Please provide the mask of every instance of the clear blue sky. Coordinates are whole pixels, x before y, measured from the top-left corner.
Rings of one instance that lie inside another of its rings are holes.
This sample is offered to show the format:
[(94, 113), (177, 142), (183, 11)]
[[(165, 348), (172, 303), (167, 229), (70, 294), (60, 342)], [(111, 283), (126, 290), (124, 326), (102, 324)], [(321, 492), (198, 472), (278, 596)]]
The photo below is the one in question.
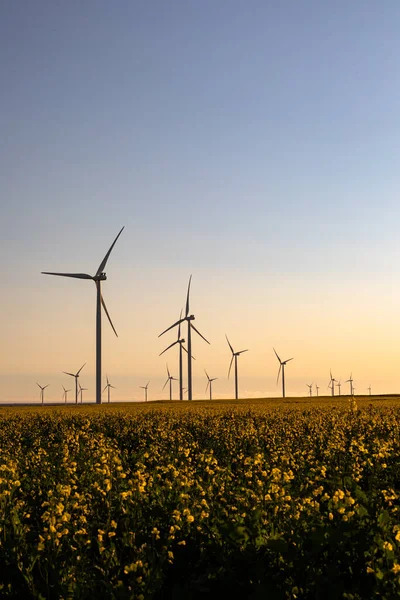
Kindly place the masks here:
[[(400, 4), (396, 1), (220, 1), (186, 2), (26, 1), (1, 3), (0, 12), (1, 137), (0, 144), (2, 219), (0, 247), (4, 312), (1, 317), (4, 343), (1, 371), (5, 399), (18, 386), (18, 397), (29, 397), (36, 376), (49, 377), (75, 359), (77, 338), (82, 340), (85, 356), (76, 356), (77, 369), (87, 358), (92, 380), (94, 369), (94, 292), (83, 285), (39, 276), (41, 270), (94, 271), (121, 225), (127, 226), (108, 267), (109, 280), (103, 290), (123, 342), (109, 340), (109, 361), (120, 378), (124, 397), (135, 397), (142, 378), (162, 381), (165, 365), (158, 357), (157, 333), (179, 314), (189, 273), (193, 273), (198, 318), (216, 337), (210, 363), (216, 366), (221, 396), (232, 388), (226, 380), (224, 330), (254, 351), (242, 359), (248, 395), (258, 390), (274, 395), (276, 368), (272, 345), (303, 353), (308, 359), (293, 365), (293, 393), (306, 392), (305, 381), (325, 377), (337, 360), (345, 378), (355, 363), (363, 389), (374, 379), (376, 391), (398, 390), (393, 352), (400, 297), (398, 262), (400, 106), (399, 42)], [(208, 357), (201, 347), (197, 377)], [(372, 366), (379, 359), (386, 367), (372, 376)], [(53, 348), (62, 338), (66, 356)], [(324, 363), (312, 368), (316, 356), (324, 356)], [(364, 355), (368, 339), (372, 353)]]

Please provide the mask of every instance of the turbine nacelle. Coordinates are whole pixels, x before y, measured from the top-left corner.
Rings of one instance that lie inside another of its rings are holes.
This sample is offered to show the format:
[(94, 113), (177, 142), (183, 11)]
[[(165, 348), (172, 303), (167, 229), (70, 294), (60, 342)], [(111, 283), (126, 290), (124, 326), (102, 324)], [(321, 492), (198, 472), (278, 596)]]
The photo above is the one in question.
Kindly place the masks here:
[(107, 279), (106, 273), (105, 272), (101, 272), (101, 273), (95, 275), (93, 278), (94, 281), (103, 281)]

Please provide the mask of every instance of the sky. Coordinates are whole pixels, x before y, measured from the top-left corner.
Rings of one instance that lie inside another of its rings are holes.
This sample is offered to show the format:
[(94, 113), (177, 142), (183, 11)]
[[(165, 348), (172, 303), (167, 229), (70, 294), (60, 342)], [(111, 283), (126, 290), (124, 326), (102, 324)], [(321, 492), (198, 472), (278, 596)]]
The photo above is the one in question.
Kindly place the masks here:
[(83, 369), (80, 377), (87, 402), (95, 399), (95, 287), (92, 282), (46, 276), (40, 271), (95, 272), (121, 226), (126, 226), (107, 263), (103, 294), (119, 338), (103, 318), (103, 381), (107, 372), (113, 386), (112, 400), (143, 400), (141, 386), (149, 382), (149, 400), (168, 398), (166, 361), (173, 376), (178, 377), (178, 349), (159, 355), (177, 336), (173, 330), (158, 339), (158, 334), (175, 321), (185, 303), (188, 280), (192, 273), (191, 309), (196, 326), (211, 344), (193, 335), (194, 399), (205, 398), (205, 371), (218, 379), (213, 385), (214, 398), (234, 397), (233, 378), (227, 379), (230, 356), (225, 333), (236, 350), (249, 349), (239, 359), (239, 388), (241, 398), (280, 395), (274, 346), (282, 359), (293, 357), (286, 370), (287, 396), (306, 395), (312, 381), (328, 394), (329, 372), (343, 383), (353, 373), (355, 393), (399, 393), (400, 274), (399, 269), (400, 77), (399, 1), (241, 0), (70, 1), (2, 2), (0, 8), (0, 105), (1, 289), (0, 402), (40, 401), (37, 383), (49, 385), (44, 399), (61, 402), (62, 386), (73, 388), (74, 381), (62, 372)]

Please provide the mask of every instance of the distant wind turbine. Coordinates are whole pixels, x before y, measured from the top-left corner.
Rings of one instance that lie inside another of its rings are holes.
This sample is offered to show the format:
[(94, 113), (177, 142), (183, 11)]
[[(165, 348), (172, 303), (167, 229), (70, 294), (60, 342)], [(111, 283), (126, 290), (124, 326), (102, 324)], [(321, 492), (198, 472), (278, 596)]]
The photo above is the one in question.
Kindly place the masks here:
[[(180, 400), (183, 400), (183, 351), (188, 352), (184, 346), (185, 339), (181, 338), (181, 329), (182, 315), (182, 311), (181, 311), (179, 320), (177, 340), (162, 351), (159, 356), (160, 356), (177, 344), (179, 344), (179, 380)], [(191, 357), (195, 360), (193, 356)]]
[(309, 384), (306, 384), (306, 385), (309, 389), (309, 396), (312, 397), (312, 389), (313, 383)]
[(332, 376), (332, 372), (330, 370), (330, 381), (327, 387), (331, 389), (331, 393), (333, 397), (335, 394), (335, 385), (336, 379)]
[(177, 381), (177, 379), (172, 376), (171, 375), (167, 364), (166, 367), (168, 375), (167, 379), (162, 389), (163, 391), (168, 383), (169, 383), (169, 387), (170, 401), (172, 401), (172, 382), (173, 380)]
[(227, 342), (231, 351), (232, 355), (228, 373), (228, 380), (230, 375), (230, 374), (233, 362), (234, 362), (235, 378), (235, 399), (238, 399), (239, 396), (238, 391), (238, 369), (237, 358), (243, 353), (248, 351), (248, 349), (243, 350), (238, 352), (235, 352), (226, 334), (225, 334)]
[(350, 395), (353, 395), (354, 394), (353, 381), (352, 376), (352, 372), (349, 378), (349, 380), (345, 381), (351, 384), (350, 385)]
[(107, 383), (105, 387), (102, 391), (103, 394), (106, 389), (107, 389), (108, 397), (108, 403), (110, 403), (110, 388), (116, 389), (115, 386), (111, 385), (111, 382), (110, 384), (107, 374), (106, 377)]
[(78, 381), (79, 375), (86, 363), (84, 363), (77, 373), (63, 372), (63, 373), (73, 377), (75, 378), (75, 403), (78, 404)]
[(124, 228), (123, 226), (99, 266), (95, 275), (93, 276), (82, 273), (69, 273), (47, 272), (42, 272), (42, 274), (46, 274), (67, 277), (90, 280), (94, 281), (96, 286), (97, 294), (96, 325), (96, 403), (101, 404), (101, 341), (102, 337), (101, 322), (101, 306), (104, 310), (115, 334), (118, 338), (118, 336), (107, 309), (101, 292), (101, 282), (107, 279), (104, 269), (113, 248)]
[(275, 349), (274, 347), (273, 349), (278, 360), (280, 364), (278, 372), (277, 381), (278, 384), (280, 374), (282, 369), (282, 397), (285, 398), (285, 367), (287, 363), (288, 362), (294, 359), (292, 358), (288, 359), (284, 361), (281, 360)]
[(162, 332), (158, 337), (160, 337), (165, 333), (176, 326), (186, 321), (188, 325), (187, 345), (188, 361), (188, 399), (191, 400), (193, 399), (192, 376), (192, 359), (191, 336), (191, 332), (192, 328), (204, 341), (206, 341), (209, 345), (210, 343), (195, 327), (191, 322), (195, 319), (194, 315), (190, 315), (189, 304), (190, 286), (191, 284), (192, 274), (189, 279), (186, 302), (185, 316)]
[(212, 400), (212, 382), (218, 379), (219, 378), (210, 378), (206, 370), (205, 369), (205, 373), (208, 381), (205, 392), (206, 394), (209, 387), (210, 393), (210, 400)]
[(69, 391), (72, 391), (69, 389), (67, 389), (62, 385), (64, 392), (62, 398), (62, 400), (65, 400), (65, 404), (67, 404), (67, 395)]
[(368, 388), (369, 392), (369, 396), (371, 396), (371, 386), (370, 384)]
[(44, 390), (51, 384), (48, 384), (44, 386), (41, 386), (38, 382), (37, 384), (41, 391), (40, 393), (41, 399), (41, 403), (43, 406), (44, 402)]
[(80, 400), (81, 405), (83, 401), (83, 391), (87, 391), (88, 388), (85, 388), (80, 385), (80, 382), (79, 384), (79, 388)]
[(319, 389), (320, 389), (318, 385), (316, 384), (315, 383), (316, 391), (316, 395), (318, 398), (319, 394)]
[(139, 386), (140, 388), (145, 390), (145, 402), (149, 401), (148, 400), (148, 386), (150, 382), (149, 380), (147, 384), (145, 385), (147, 386)]
[(341, 381), (339, 381), (341, 380), (337, 381), (337, 387), (339, 391), (338, 395), (341, 396)]

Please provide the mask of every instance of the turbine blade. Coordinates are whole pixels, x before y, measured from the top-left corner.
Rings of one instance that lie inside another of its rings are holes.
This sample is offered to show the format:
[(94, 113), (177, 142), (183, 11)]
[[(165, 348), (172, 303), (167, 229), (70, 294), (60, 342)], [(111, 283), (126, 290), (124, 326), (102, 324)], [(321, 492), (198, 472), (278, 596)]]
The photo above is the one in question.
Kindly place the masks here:
[(192, 329), (194, 329), (199, 336), (205, 341), (209, 344), (211, 343), (198, 331), (194, 325), (190, 322), (190, 325)]
[(180, 312), (180, 313), (178, 329), (178, 340), (180, 340), (181, 330), (182, 314), (182, 308)]
[(228, 380), (229, 378), (231, 369), (234, 358), (234, 357), (233, 353), (232, 356), (228, 372)]
[(289, 359), (288, 359), (284, 361), (286, 363), (294, 359), (294, 357)]
[(109, 386), (106, 385), (104, 389), (103, 388), (102, 393), (104, 393), (104, 392), (107, 388)]
[(186, 311), (185, 316), (187, 317), (189, 314), (189, 301), (190, 287), (191, 283), (192, 275), (190, 275), (188, 286), (187, 294), (186, 305)]
[(234, 351), (232, 346), (226, 334), (225, 333), (226, 339), (227, 341), (229, 346), (232, 353), (233, 355), (234, 353)]
[(118, 335), (114, 326), (112, 322), (111, 318), (109, 314), (102, 295), (101, 293), (101, 303), (106, 314), (113, 330), (117, 338), (118, 336)]
[[(182, 343), (182, 348), (188, 355), (188, 352), (187, 350), (183, 345)], [(191, 358), (194, 360), (196, 360), (194, 356), (192, 354)]]
[(67, 374), (71, 376), (75, 377), (75, 374), (67, 372), (62, 372), (65, 374)]
[(116, 387), (112, 385), (110, 385), (111, 388), (116, 389)]
[(204, 370), (208, 380), (210, 380), (210, 378), (205, 368)]
[(275, 349), (276, 348), (273, 348), (274, 352), (275, 352), (276, 356), (278, 359), (281, 364), (282, 362), (280, 358)]
[(240, 354), (248, 351), (248, 349), (240, 351), (236, 354), (240, 355)]
[(214, 381), (218, 379), (219, 378), (213, 378), (209, 381)]
[(123, 226), (122, 228), (116, 237), (110, 248), (105, 256), (103, 260), (100, 264), (98, 269), (96, 273), (96, 275), (98, 275), (103, 272), (107, 262), (110, 254), (115, 244), (122, 232), (124, 228)]
[(87, 363), (84, 363), (77, 373), (76, 376), (78, 376), (81, 371), (86, 364)]
[(38, 387), (41, 389), (42, 389), (42, 385), (41, 387), (40, 384), (37, 383)]
[(171, 329), (178, 325), (184, 321), (185, 321), (185, 319), (181, 319), (175, 323), (162, 332), (158, 337), (160, 337), (165, 333)]
[(170, 374), (169, 370), (168, 365), (166, 365), (167, 373), (168, 373), (168, 377), (170, 377)]
[(149, 380), (145, 387), (147, 388), (150, 382)]
[(166, 386), (169, 382), (169, 378), (168, 378), (165, 383), (162, 389), (162, 392), (164, 390)]
[(68, 277), (82, 279), (92, 280), (93, 278), (92, 276), (87, 274), (81, 273), (69, 273), (49, 272), (42, 272), (40, 273), (45, 274), (59, 276)]
[(277, 383), (278, 385), (280, 373), (282, 368), (282, 364), (280, 361), (280, 364), (277, 377)]
[(166, 352), (168, 350), (174, 346), (179, 343), (179, 340), (176, 341), (168, 346), (164, 351), (159, 354), (159, 356), (160, 356)]
[(205, 393), (206, 393), (210, 384), (210, 381), (208, 381), (207, 384), (205, 391)]

